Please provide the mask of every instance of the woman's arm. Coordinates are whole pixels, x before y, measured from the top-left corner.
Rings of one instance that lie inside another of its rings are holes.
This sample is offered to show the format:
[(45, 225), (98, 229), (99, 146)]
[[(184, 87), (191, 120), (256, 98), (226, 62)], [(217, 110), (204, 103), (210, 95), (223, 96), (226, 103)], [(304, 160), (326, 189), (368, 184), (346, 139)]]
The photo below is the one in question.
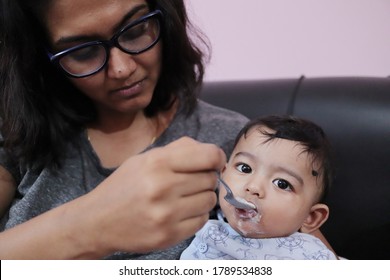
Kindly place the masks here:
[(338, 256), (330, 244), (322, 233), (319, 229), (316, 230), (311, 233), (311, 234), (318, 238), (326, 245), (328, 249), (332, 251), (336, 256), (337, 258)]
[[(80, 248), (76, 246), (73, 248), (69, 247), (73, 242), (72, 240), (66, 241), (65, 225), (61, 225), (66, 221), (61, 218), (71, 205), (66, 205), (42, 215), (14, 228), (5, 231), (0, 233), (0, 259), (39, 259), (59, 258), (72, 255), (76, 257)], [(16, 191), (16, 184), (12, 176), (4, 167), (0, 166), (0, 218), (4, 215), (12, 202)], [(68, 230), (76, 233), (77, 228), (74, 230)], [(56, 241), (59, 244), (53, 245)]]
[(69, 259), (82, 258), (87, 259), (100, 258), (117, 251), (144, 252), (169, 247), (191, 236), (203, 226), (216, 202), (215, 188), (216, 184), (216, 172), (225, 164), (226, 158), (221, 149), (211, 144), (203, 144), (188, 138), (182, 138), (162, 148), (158, 148), (130, 158), (110, 176), (91, 192), (6, 231), (0, 233), (0, 259)]
[(0, 233), (0, 259), (56, 259), (79, 258), (88, 258), (88, 251), (93, 249), (88, 247), (87, 240), (82, 240), (83, 228), (78, 224), (83, 220), (79, 212), (81, 203), (77, 200), (73, 201), (38, 216), (26, 222)]

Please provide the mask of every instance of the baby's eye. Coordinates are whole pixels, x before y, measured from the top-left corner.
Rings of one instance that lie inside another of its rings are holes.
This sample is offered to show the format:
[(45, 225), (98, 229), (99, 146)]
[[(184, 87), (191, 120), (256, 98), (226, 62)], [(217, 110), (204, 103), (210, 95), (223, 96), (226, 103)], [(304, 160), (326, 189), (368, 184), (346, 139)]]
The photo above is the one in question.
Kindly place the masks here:
[(283, 190), (287, 190), (290, 191), (292, 190), (292, 186), (288, 181), (281, 179), (276, 179), (272, 181), (274, 185)]
[(237, 170), (243, 173), (250, 173), (252, 172), (252, 168), (248, 165), (243, 163), (239, 164), (236, 167)]

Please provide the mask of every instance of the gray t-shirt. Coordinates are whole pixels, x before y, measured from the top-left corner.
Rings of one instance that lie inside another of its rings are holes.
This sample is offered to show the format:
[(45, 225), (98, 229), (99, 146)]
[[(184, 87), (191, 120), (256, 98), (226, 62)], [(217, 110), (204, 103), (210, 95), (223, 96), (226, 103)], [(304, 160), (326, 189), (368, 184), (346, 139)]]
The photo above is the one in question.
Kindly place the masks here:
[[(6, 158), (4, 151), (0, 148), (0, 163), (12, 173), (18, 185), (17, 194), (9, 211), (2, 219), (0, 225), (0, 231), (24, 222), (44, 212), (63, 204), (89, 192), (114, 171), (103, 167), (84, 133), (80, 133), (79, 138), (80, 145), (76, 147), (72, 145), (68, 146), (65, 159), (61, 169), (55, 172), (49, 169), (44, 169), (38, 173), (28, 169), (26, 170), (19, 166), (10, 166), (11, 160)], [(198, 106), (192, 115), (186, 117), (179, 110), (170, 125), (149, 149), (159, 146), (163, 146), (183, 136), (188, 136), (201, 142), (213, 143), (221, 147), (228, 157), (232, 149), (235, 136), (249, 119), (235, 112), (213, 106), (200, 100)], [(168, 249), (144, 254), (125, 253), (119, 252), (106, 258), (113, 259), (178, 259), (182, 251), (189, 245), (192, 238)]]

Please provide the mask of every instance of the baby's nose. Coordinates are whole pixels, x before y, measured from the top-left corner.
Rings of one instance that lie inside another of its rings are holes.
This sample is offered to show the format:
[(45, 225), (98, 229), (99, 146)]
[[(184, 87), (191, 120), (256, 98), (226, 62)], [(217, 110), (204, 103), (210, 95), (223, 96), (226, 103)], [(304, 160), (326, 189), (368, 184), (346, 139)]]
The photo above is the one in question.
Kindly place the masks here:
[(264, 197), (265, 195), (265, 189), (263, 183), (256, 181), (258, 182), (252, 181), (250, 181), (246, 186), (246, 191), (252, 195), (256, 196), (260, 198)]

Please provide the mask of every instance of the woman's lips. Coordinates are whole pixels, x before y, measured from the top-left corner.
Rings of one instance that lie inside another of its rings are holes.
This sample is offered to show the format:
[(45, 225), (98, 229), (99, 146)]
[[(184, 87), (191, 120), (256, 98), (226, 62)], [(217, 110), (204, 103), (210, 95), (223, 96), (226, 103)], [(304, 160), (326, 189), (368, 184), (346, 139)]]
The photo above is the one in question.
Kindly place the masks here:
[(111, 91), (111, 94), (122, 97), (123, 98), (131, 98), (141, 93), (143, 84), (143, 80), (140, 81), (132, 84), (132, 85), (121, 88)]

